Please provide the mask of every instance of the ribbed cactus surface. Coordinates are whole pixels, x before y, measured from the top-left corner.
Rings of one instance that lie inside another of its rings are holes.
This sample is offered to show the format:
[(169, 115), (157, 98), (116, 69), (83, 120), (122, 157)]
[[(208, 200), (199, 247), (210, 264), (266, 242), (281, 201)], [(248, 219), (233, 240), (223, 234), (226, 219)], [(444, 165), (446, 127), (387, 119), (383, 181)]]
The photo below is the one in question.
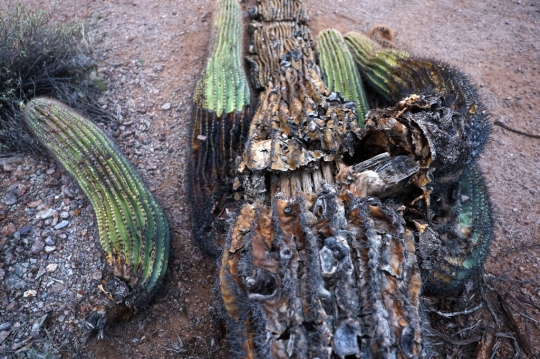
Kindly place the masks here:
[(149, 297), (165, 274), (169, 253), (169, 231), (168, 224), (163, 212), (132, 166), (111, 141), (97, 126), (68, 107), (52, 99), (36, 98), (28, 103), (24, 110), (25, 118), (31, 130), (40, 142), (66, 169), (72, 175), (91, 202), (96, 215), (100, 242), (113, 275), (125, 283), (132, 291), (125, 304), (129, 306), (136, 306)]
[(216, 252), (214, 234), (221, 231), (224, 224), (215, 220), (219, 214), (212, 211), (216, 204), (227, 200), (227, 195), (232, 192), (232, 176), (235, 160), (242, 150), (250, 119), (249, 107), (250, 99), (250, 92), (242, 64), (242, 14), (240, 6), (236, 0), (218, 0), (213, 25), (213, 36), (211, 52), (201, 78), (197, 84), (194, 96), (195, 117), (192, 138), (192, 150), (190, 167), (192, 172), (190, 193), (193, 204), (194, 236), (208, 252)]
[(317, 55), (319, 60), (319, 64), (323, 79), (325, 83), (331, 91), (340, 92), (343, 97), (347, 100), (353, 101), (357, 103), (358, 125), (362, 127), (365, 116), (369, 110), (367, 101), (362, 84), (360, 74), (354, 62), (351, 54), (341, 34), (337, 31), (332, 29), (322, 31), (318, 36), (317, 45)]

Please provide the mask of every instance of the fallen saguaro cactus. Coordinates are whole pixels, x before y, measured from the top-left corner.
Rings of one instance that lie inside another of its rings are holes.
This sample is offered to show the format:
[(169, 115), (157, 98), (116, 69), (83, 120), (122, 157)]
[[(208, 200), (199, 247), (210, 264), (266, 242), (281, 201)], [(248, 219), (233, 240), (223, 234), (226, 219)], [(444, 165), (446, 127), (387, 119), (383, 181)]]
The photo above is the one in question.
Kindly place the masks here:
[[(258, 102), (244, 143), (237, 144), (238, 153), (221, 190), (226, 201), (213, 201), (212, 213), (221, 213), (222, 230), (197, 238), (223, 246), (219, 279), (222, 301), (228, 314), (229, 336), (234, 354), (246, 358), (332, 358), (336, 357), (415, 358), (427, 355), (423, 332), (421, 290), (432, 289), (435, 294), (459, 287), (482, 266), (492, 234), (488, 194), (474, 162), (484, 146), (490, 129), (486, 113), (465, 75), (437, 61), (419, 59), (393, 48), (391, 30), (379, 27), (372, 38), (347, 35), (344, 40), (336, 30), (324, 30), (319, 36), (318, 67), (303, 1), (258, 1), (251, 13), (249, 60), (252, 85), (258, 91)], [(380, 103), (385, 97), (388, 107), (367, 110), (371, 94), (363, 89), (362, 77), (369, 83)], [(205, 126), (216, 127), (221, 123), (216, 116)], [(204, 165), (200, 157), (192, 156), (196, 168)], [(213, 138), (213, 146), (220, 144), (218, 137)], [(201, 98), (198, 88), (194, 99)], [(194, 145), (194, 155), (201, 151)]]
[(103, 330), (116, 319), (126, 319), (151, 300), (167, 268), (169, 248), (169, 228), (163, 212), (132, 166), (105, 134), (90, 121), (63, 104), (51, 99), (43, 98), (35, 98), (24, 106), (24, 117), (32, 132), (43, 146), (59, 161), (74, 178), (89, 199), (95, 212), (101, 246), (105, 253), (110, 272), (102, 289), (112, 301), (94, 308), (87, 320), (93, 336), (103, 337)]

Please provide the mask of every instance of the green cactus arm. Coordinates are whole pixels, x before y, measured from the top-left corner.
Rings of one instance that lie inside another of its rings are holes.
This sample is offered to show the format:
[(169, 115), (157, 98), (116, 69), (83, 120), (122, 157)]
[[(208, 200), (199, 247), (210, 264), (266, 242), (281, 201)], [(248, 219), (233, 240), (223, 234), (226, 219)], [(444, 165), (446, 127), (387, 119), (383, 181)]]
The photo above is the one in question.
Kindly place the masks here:
[(212, 210), (217, 202), (230, 201), (232, 190), (232, 181), (236, 158), (241, 155), (250, 121), (250, 91), (243, 66), (242, 43), (242, 12), (238, 0), (216, 0), (216, 9), (213, 25), (213, 38), (206, 66), (196, 86), (193, 99), (194, 105), (194, 114), (192, 138), (192, 151), (189, 165), (192, 172), (188, 186), (192, 187), (189, 193), (194, 222), (193, 227), (194, 236), (203, 247), (216, 254), (217, 250), (212, 235), (214, 228), (214, 214)]
[(65, 167), (76, 180), (90, 200), (96, 213), (100, 241), (115, 274), (122, 277), (132, 285), (141, 286), (147, 292), (151, 292), (165, 273), (168, 258), (169, 234), (167, 222), (162, 211), (131, 165), (113, 144), (95, 125), (56, 101), (48, 99), (34, 99), (25, 106), (25, 117), (29, 126), (40, 141)]
[(358, 124), (362, 126), (364, 118), (369, 109), (361, 80), (360, 74), (354, 64), (352, 56), (343, 38), (340, 33), (333, 29), (329, 29), (321, 32), (318, 39), (317, 53), (321, 64), (320, 68), (325, 82), (331, 91), (335, 91), (340, 92), (345, 99), (357, 102)]

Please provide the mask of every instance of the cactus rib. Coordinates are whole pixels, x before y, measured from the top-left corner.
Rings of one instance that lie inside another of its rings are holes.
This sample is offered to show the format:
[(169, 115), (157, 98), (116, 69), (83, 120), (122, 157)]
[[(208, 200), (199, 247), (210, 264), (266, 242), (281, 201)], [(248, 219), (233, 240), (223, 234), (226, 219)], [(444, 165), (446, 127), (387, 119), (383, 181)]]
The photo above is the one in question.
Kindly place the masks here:
[(49, 150), (75, 179), (92, 204), (96, 215), (101, 246), (105, 252), (108, 264), (114, 276), (126, 283), (133, 291), (130, 295), (129, 303), (133, 306), (139, 306), (150, 297), (163, 277), (167, 267), (169, 244), (169, 234), (168, 225), (163, 212), (132, 166), (111, 141), (98, 127), (66, 106), (52, 99), (35, 98), (25, 106), (25, 118), (30, 128), (41, 144)]
[(354, 64), (352, 56), (340, 33), (332, 28), (321, 32), (318, 37), (317, 50), (317, 54), (319, 58), (321, 72), (325, 83), (331, 91), (340, 92), (343, 97), (347, 100), (351, 100), (357, 103), (358, 125), (362, 127), (365, 116), (369, 110), (360, 75)]

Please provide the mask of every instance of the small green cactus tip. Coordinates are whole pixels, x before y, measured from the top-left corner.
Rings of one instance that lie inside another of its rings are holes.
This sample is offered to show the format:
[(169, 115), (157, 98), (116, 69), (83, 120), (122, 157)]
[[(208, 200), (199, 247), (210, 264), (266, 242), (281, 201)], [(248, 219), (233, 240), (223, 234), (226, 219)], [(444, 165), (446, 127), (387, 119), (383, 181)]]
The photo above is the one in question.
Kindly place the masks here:
[(360, 74), (354, 63), (352, 55), (347, 46), (342, 36), (337, 30), (332, 29), (328, 29), (321, 32), (318, 37), (317, 48), (317, 55), (323, 79), (325, 83), (331, 91), (340, 93), (346, 99), (357, 103), (358, 122), (359, 126), (363, 125), (365, 116), (369, 110), (365, 93), (363, 88)]

